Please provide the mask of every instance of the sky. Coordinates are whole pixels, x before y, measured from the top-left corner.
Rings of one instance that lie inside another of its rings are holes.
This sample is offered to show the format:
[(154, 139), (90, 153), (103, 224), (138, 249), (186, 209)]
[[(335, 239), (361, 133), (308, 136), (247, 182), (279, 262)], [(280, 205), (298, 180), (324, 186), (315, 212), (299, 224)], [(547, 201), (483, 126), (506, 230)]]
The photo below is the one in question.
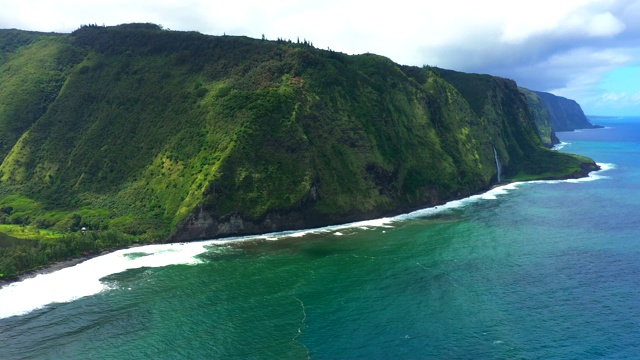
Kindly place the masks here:
[(0, 27), (49, 32), (71, 32), (84, 24), (113, 25), (136, 22), (151, 22), (172, 30), (196, 31), (212, 35), (243, 35), (274, 40), (278, 38), (308, 40), (316, 47), (352, 54), (369, 52), (383, 55), (400, 64), (421, 66), (428, 65), (468, 72), (484, 73), (513, 79), (521, 86), (534, 90), (545, 91), (576, 100), (587, 115), (618, 116), (640, 115), (640, 0), (538, 0), (534, 1), (500, 0), (469, 1), (465, 0), (400, 0), (381, 2), (342, 0), (231, 0), (90, 0), (0, 0)]

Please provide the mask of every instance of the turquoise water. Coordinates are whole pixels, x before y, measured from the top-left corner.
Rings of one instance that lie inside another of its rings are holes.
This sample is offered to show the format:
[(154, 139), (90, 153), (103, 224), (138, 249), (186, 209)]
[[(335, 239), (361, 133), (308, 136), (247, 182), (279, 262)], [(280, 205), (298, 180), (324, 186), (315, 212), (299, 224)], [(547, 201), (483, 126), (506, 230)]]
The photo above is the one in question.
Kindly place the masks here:
[(303, 233), (277, 234), (258, 238), (146, 247), (117, 252), (62, 271), (0, 289), (0, 359), (64, 358), (69, 359), (155, 358), (328, 359), (446, 358), (451, 359), (633, 359), (640, 351), (640, 118), (596, 119), (608, 128), (557, 134), (567, 144), (560, 150), (590, 156), (608, 169), (583, 182), (540, 182), (511, 185), (477, 197), (407, 216)]

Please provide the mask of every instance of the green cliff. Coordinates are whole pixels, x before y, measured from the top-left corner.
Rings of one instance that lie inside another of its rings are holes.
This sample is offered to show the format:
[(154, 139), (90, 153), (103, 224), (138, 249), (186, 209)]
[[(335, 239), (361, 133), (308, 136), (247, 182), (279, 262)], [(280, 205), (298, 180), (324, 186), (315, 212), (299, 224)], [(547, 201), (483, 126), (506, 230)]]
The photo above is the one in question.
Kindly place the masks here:
[(579, 104), (573, 100), (551, 94), (550, 93), (535, 91), (535, 94), (539, 96), (542, 100), (547, 109), (552, 127), (554, 131), (572, 131), (576, 129), (588, 129), (602, 127), (600, 126), (591, 124), (583, 112)]
[[(526, 97), (513, 81), (489, 76), (449, 72), (441, 69), (399, 66), (385, 57), (369, 54), (352, 56), (314, 48), (310, 44), (168, 31), (151, 24), (133, 24), (110, 27), (85, 26), (70, 34), (43, 34), (0, 29), (0, 80), (5, 85), (0, 92), (0, 221), (11, 236), (42, 238), (40, 253), (63, 241), (67, 245), (56, 254), (78, 254), (137, 241), (148, 242), (188, 240), (318, 226), (399, 213), (469, 195), (489, 188), (497, 181), (496, 152), (502, 164), (503, 179), (521, 179), (578, 177), (597, 167), (591, 160), (549, 150)], [(94, 241), (87, 245), (86, 237), (73, 235), (84, 226)], [(47, 262), (63, 255), (52, 255), (36, 261)]]
[(560, 141), (557, 137), (545, 102), (537, 93), (528, 89), (520, 87), (520, 92), (524, 94), (526, 98), (539, 134), (541, 140), (546, 147), (550, 148), (560, 143)]
[[(455, 86), (473, 107), (478, 115), (482, 115), (485, 105), (488, 88), (495, 79), (491, 75), (477, 74), (470, 74), (449, 70), (437, 68), (431, 68), (450, 83)], [(530, 114), (535, 128), (542, 143), (545, 147), (550, 148), (559, 143), (552, 125), (547, 106), (542, 98), (532, 91), (525, 88), (519, 87), (518, 90), (525, 96)]]

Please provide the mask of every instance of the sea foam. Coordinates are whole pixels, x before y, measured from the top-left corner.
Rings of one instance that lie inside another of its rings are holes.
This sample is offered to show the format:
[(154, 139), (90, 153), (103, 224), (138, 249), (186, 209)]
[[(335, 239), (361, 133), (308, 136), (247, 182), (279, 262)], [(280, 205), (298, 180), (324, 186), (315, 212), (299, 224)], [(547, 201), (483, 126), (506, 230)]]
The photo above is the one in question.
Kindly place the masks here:
[(560, 142), (560, 143), (553, 146), (552, 149), (555, 150), (560, 150), (566, 146), (571, 145), (571, 143), (565, 142)]
[(22, 315), (52, 303), (64, 303), (95, 294), (108, 289), (108, 286), (100, 281), (103, 277), (130, 269), (145, 267), (161, 267), (174, 264), (195, 264), (200, 261), (195, 256), (206, 251), (206, 245), (210, 242), (186, 243), (185, 244), (151, 245), (126, 249), (93, 258), (71, 267), (65, 268), (51, 273), (38, 275), (0, 288), (0, 318)]
[(357, 228), (368, 230), (394, 227), (393, 223), (430, 216), (460, 208), (479, 201), (494, 200), (525, 184), (544, 183), (559, 183), (564, 182), (575, 183), (608, 178), (601, 173), (615, 168), (615, 164), (598, 164), (602, 170), (590, 173), (588, 177), (579, 179), (515, 182), (496, 187), (484, 193), (457, 200), (450, 201), (442, 205), (423, 209), (396, 216), (303, 230), (274, 233), (255, 236), (248, 236), (175, 244), (149, 245), (120, 250), (88, 260), (79, 264), (50, 273), (38, 275), (0, 288), (0, 319), (25, 314), (53, 303), (64, 303), (109, 290), (109, 285), (99, 281), (104, 277), (131, 269), (147, 267), (161, 267), (181, 264), (194, 265), (199, 263), (197, 255), (209, 251), (211, 246), (218, 246), (241, 241), (265, 240), (270, 241), (293, 237), (302, 237), (309, 234), (326, 234), (342, 235), (341, 229)]

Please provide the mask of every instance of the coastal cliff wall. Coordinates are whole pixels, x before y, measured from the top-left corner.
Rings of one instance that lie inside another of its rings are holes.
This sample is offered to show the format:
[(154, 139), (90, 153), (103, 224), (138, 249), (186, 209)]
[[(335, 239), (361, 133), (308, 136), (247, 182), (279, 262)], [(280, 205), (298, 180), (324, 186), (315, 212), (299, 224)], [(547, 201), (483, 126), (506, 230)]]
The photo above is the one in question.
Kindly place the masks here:
[(555, 145), (560, 144), (560, 141), (555, 133), (550, 117), (548, 108), (544, 100), (535, 92), (525, 88), (520, 87), (519, 90), (525, 95), (540, 137), (544, 145), (549, 148), (553, 147)]
[(86, 26), (70, 34), (45, 34), (1, 30), (0, 78), (6, 86), (0, 93), (3, 162), (0, 166), (0, 222), (26, 225), (61, 232), (82, 228), (116, 231), (147, 241), (181, 241), (327, 225), (398, 213), (474, 194), (497, 183), (496, 155), (504, 179), (580, 177), (596, 166), (591, 160), (549, 150), (527, 99), (513, 81), (490, 76), (449, 72), (441, 69), (402, 66), (375, 54), (349, 55), (314, 48), (311, 44), (227, 36), (208, 36), (192, 32), (165, 31), (153, 24), (130, 24), (113, 27)]
[(578, 129), (590, 129), (600, 127), (590, 123), (579, 104), (573, 100), (551, 94), (550, 93), (535, 91), (535, 94), (541, 98), (547, 109), (552, 127), (554, 131), (572, 131)]

